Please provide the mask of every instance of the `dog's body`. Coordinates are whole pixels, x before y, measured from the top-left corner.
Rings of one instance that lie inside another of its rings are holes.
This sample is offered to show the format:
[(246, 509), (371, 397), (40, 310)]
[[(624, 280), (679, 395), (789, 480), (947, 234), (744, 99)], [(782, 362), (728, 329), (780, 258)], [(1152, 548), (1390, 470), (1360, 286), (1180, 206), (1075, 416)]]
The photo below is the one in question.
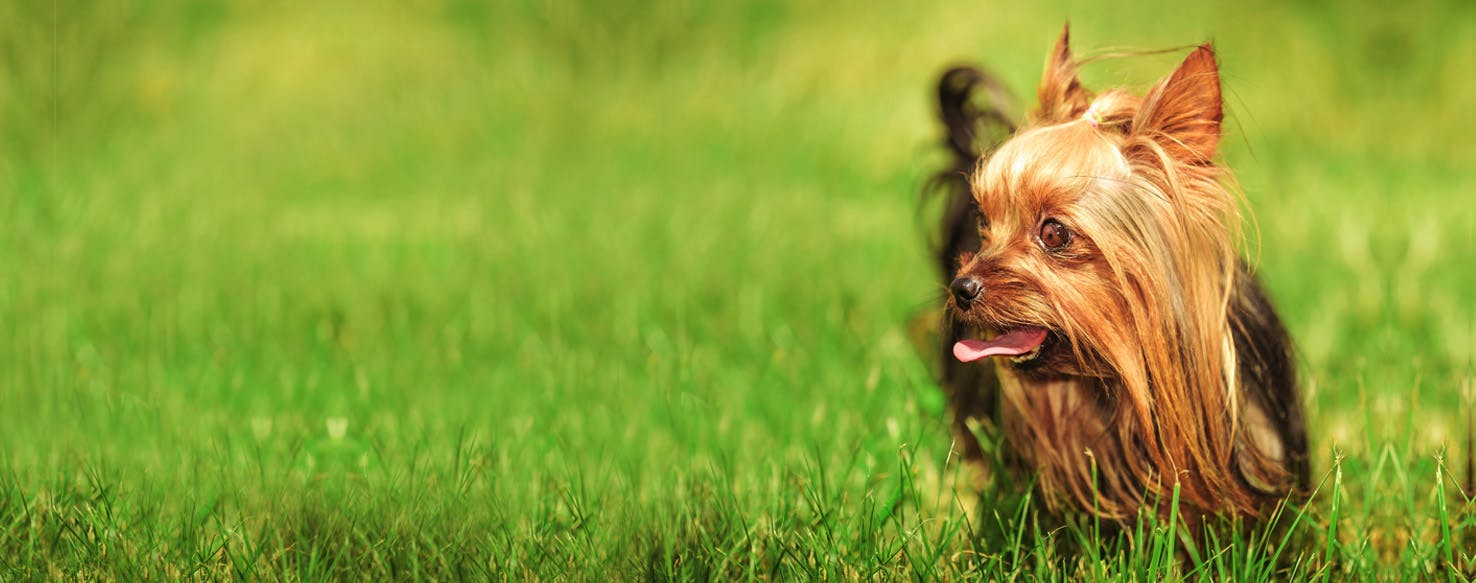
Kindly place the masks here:
[(1218, 144), (1221, 107), (1217, 66), (1207, 45), (1196, 50), (1177, 71), (1142, 98), (1119, 90), (1095, 95), (1080, 87), (1064, 31), (1047, 64), (1038, 106), (1024, 128), (1015, 128), (996, 83), (976, 69), (958, 67), (943, 76), (938, 100), (955, 166), (938, 178), (948, 195), (937, 259), (951, 293), (941, 347), (942, 375), (966, 457), (981, 456), (969, 419), (996, 419), (1014, 461), (1035, 475), (1046, 503), (1126, 522), (1146, 503), (1166, 510), (1177, 486), (1181, 515), (1195, 522), (1209, 515), (1259, 516), (1308, 482), (1307, 446), (1290, 341), (1263, 288), (1234, 249), (1239, 217), (1236, 200), (1219, 184), (1224, 171), (1212, 162)]

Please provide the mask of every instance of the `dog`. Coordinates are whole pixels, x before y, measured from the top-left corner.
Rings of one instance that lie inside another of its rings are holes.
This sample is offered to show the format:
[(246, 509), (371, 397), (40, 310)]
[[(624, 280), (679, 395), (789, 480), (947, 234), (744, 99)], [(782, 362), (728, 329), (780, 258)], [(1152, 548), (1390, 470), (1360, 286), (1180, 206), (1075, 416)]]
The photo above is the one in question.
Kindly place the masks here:
[(1030, 472), (1041, 499), (1052, 512), (1076, 511), (1125, 525), (1146, 508), (1167, 517), (1176, 498), (1178, 515), (1192, 525), (1214, 516), (1264, 519), (1280, 502), (1305, 493), (1309, 470), (1306, 433), (1291, 340), (1262, 284), (1238, 252), (1242, 215), (1226, 169), (1216, 161), (1224, 114), (1218, 65), (1211, 45), (1201, 45), (1142, 96), (1119, 88), (1096, 93), (1081, 85), (1067, 27), (1046, 59), (1035, 108), (1016, 126), (1002, 84), (975, 67), (946, 71), (938, 86), (938, 103), (953, 164), (934, 181), (947, 196), (935, 254), (946, 288), (939, 372), (964, 456), (980, 462), (985, 455), (971, 426), (996, 427), (1011, 466)]

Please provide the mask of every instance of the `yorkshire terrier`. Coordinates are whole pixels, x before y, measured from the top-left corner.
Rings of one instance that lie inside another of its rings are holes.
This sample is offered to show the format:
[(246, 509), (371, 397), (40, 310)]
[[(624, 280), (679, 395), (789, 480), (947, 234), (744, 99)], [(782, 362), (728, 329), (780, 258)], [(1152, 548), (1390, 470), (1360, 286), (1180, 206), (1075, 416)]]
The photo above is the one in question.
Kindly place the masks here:
[(999, 83), (978, 69), (963, 67), (945, 72), (937, 92), (954, 166), (938, 176), (948, 194), (938, 255), (947, 291), (941, 374), (965, 456), (984, 457), (971, 426), (997, 427), (1013, 466), (1031, 472), (1045, 505), (1053, 511), (1073, 510), (1126, 524), (1145, 507), (1166, 516), (1176, 492), (1179, 515), (1192, 524), (1213, 516), (1255, 519), (1267, 516), (1277, 503), (1304, 492), (1308, 479), (1307, 442), (1290, 339), (1265, 290), (1237, 251), (1242, 218), (1237, 198), (1227, 187), (1228, 171), (1216, 162), (1223, 116), (1219, 69), (1210, 45), (1198, 46), (1174, 71), (1141, 96), (1119, 88), (1095, 93), (1082, 86), (1064, 29), (1045, 65), (1036, 107), (1017, 128)]

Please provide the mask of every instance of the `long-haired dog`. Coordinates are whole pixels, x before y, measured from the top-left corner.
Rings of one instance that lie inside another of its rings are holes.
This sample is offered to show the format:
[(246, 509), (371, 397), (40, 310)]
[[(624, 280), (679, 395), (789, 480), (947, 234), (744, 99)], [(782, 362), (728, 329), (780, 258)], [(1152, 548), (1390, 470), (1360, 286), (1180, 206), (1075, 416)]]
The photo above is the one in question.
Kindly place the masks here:
[(948, 293), (942, 348), (942, 378), (966, 455), (981, 456), (969, 420), (983, 419), (1000, 430), (1011, 461), (1032, 474), (1049, 508), (1094, 513), (1124, 523), (1146, 505), (1165, 514), (1176, 489), (1180, 515), (1194, 524), (1209, 516), (1263, 517), (1276, 503), (1304, 489), (1308, 478), (1307, 445), (1290, 340), (1265, 291), (1239, 255), (1240, 202), (1225, 185), (1229, 173), (1215, 162), (1223, 114), (1218, 67), (1210, 45), (1197, 47), (1177, 69), (1141, 96), (1117, 88), (1096, 94), (1081, 85), (1065, 30), (1046, 61), (1036, 107), (1017, 128), (1000, 100), (1000, 86), (979, 70), (965, 67), (947, 71), (939, 85), (939, 104), (955, 166), (938, 177), (948, 194), (938, 255)]

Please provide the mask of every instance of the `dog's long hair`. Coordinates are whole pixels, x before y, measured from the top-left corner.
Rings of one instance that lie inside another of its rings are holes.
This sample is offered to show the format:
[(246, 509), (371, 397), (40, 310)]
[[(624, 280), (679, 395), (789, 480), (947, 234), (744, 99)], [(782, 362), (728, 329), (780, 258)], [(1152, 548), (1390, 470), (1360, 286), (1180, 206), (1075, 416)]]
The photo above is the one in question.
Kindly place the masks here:
[[(1142, 96), (1118, 89), (1095, 94), (1080, 84), (1065, 30), (1047, 60), (1035, 108), (1018, 128), (1003, 86), (978, 69), (963, 66), (946, 72), (938, 86), (938, 102), (953, 163), (932, 182), (947, 196), (935, 255), (945, 284), (968, 278), (983, 291), (976, 302), (949, 299), (941, 346), (941, 382), (947, 391), (965, 455), (982, 455), (968, 422), (973, 418), (997, 420), (1016, 465), (1034, 472), (1044, 500), (1053, 508), (1072, 507), (1118, 521), (1130, 520), (1146, 502), (1165, 512), (1177, 486), (1181, 514), (1195, 522), (1209, 514), (1257, 517), (1308, 482), (1307, 445), (1290, 341), (1265, 292), (1238, 253), (1242, 219), (1237, 198), (1226, 187), (1227, 171), (1214, 162), (1223, 117), (1218, 69), (1210, 46), (1197, 47), (1177, 69)], [(1027, 366), (984, 362), (962, 363), (953, 356), (955, 342), (1002, 333), (1018, 325), (1047, 328), (1053, 343)], [(1068, 242), (1047, 250), (1039, 237), (1042, 220), (1057, 224), (1051, 240)]]

